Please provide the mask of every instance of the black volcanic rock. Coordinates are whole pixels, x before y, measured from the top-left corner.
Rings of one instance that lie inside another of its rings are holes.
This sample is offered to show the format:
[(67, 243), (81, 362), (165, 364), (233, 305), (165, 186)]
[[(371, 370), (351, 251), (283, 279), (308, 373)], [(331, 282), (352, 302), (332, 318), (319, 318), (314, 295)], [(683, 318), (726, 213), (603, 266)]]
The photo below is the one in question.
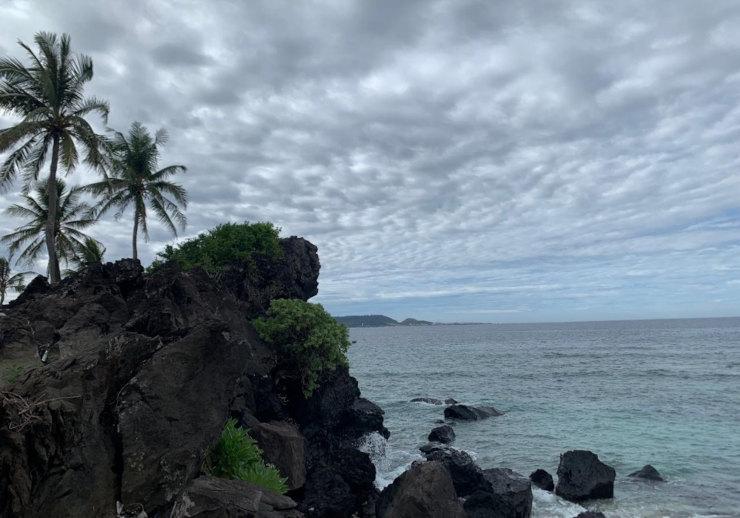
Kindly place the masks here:
[(401, 475), (390, 485), (385, 488), (377, 501), (376, 510), (377, 518), (467, 518), (458, 499), (448, 470), (439, 462), (432, 461), (415, 463), (412, 467)]
[(466, 452), (452, 448), (434, 450), (426, 456), (427, 460), (440, 462), (449, 472), (458, 496), (463, 497), (468, 496), (478, 489), (487, 487), (488, 485), (484, 477), (483, 472)]
[(455, 433), (452, 427), (448, 425), (442, 425), (431, 430), (431, 431), (427, 439), (431, 442), (436, 442), (446, 444), (452, 443), (455, 439)]
[(580, 513), (574, 518), (606, 518), (604, 514), (598, 511), (585, 511)]
[(440, 400), (435, 398), (425, 397), (418, 397), (411, 399), (410, 402), (420, 402), (435, 405), (441, 405), (444, 403)]
[[(298, 516), (289, 499), (259, 496), (250, 488), (240, 498), (241, 484), (222, 484), (201, 474), (205, 452), (218, 438), (229, 416), (250, 427), (266, 426), (259, 438), (272, 461), (289, 469), (295, 504), (313, 516), (361, 516), (377, 495), (374, 485), (375, 469), (368, 455), (356, 449), (363, 434), (376, 432), (386, 436), (382, 409), (361, 397), (356, 382), (343, 367), (326, 376), (309, 400), (304, 398), (296, 374), (286, 371), (277, 352), (260, 341), (248, 318), (263, 311), (274, 297), (308, 298), (316, 293), (319, 262), (315, 247), (301, 238), (282, 239), (283, 256), (274, 261), (259, 257), (254, 268), (236, 263), (214, 277), (199, 269), (183, 272), (171, 262), (146, 275), (137, 260), (94, 265), (52, 287), (39, 277), (25, 293), (4, 309), (0, 324), (0, 361), (26, 351), (30, 369), (14, 383), (0, 387), (4, 395), (0, 400), (0, 517), (37, 517), (115, 516), (117, 500), (127, 510), (167, 517), (183, 495), (196, 502), (199, 516), (235, 516), (259, 500), (273, 510), (260, 508), (258, 515)], [(305, 481), (303, 485), (299, 443), (304, 442)], [(47, 366), (37, 359), (45, 354)]]
[(537, 469), (529, 475), (529, 478), (533, 484), (541, 489), (548, 491), (553, 491), (555, 487), (553, 477), (545, 470), (541, 469)]
[(561, 455), (557, 471), (558, 481), (554, 492), (559, 496), (573, 502), (580, 502), (585, 500), (603, 498), (613, 498), (613, 489), (615, 477), (615, 470), (599, 460), (597, 455), (589, 451), (583, 450), (572, 450)]
[(459, 404), (454, 404), (444, 409), (444, 416), (446, 419), (463, 420), (471, 421), (474, 420), (479, 420), (494, 416), (504, 415), (492, 406), (471, 406)]
[(664, 481), (664, 479), (656, 469), (652, 465), (648, 464), (639, 470), (629, 474), (629, 477), (637, 478), (654, 481)]
[(489, 485), (476, 491), (465, 500), (464, 507), (468, 518), (530, 518), (533, 498), (530, 481), (525, 477), (509, 469), (502, 468), (484, 470), (484, 476)]

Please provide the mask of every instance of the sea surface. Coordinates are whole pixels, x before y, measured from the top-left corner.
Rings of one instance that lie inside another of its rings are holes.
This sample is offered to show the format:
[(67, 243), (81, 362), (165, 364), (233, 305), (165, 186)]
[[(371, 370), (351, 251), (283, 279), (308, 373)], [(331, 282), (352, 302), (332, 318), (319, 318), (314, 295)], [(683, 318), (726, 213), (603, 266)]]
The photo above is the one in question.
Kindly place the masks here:
[[(387, 485), (413, 461), (422, 458), (417, 449), (442, 416), (444, 407), (408, 401), (415, 397), (455, 398), (463, 404), (491, 404), (506, 414), (481, 421), (455, 423), (456, 446), (471, 453), (483, 468), (508, 467), (525, 475), (540, 467), (555, 475), (560, 454), (570, 449), (590, 449), (617, 471), (615, 498), (586, 504), (610, 517), (653, 517), (740, 516), (740, 318), (538, 324), (446, 325), (419, 327), (351, 328), (350, 365), (364, 395), (384, 408), (386, 424), (392, 435), (387, 443), (378, 436), (369, 438), (366, 445), (378, 469), (378, 486)], [(535, 488), (533, 517), (572, 517), (584, 509)], [(664, 483), (644, 482), (626, 476), (649, 462), (668, 480)]]

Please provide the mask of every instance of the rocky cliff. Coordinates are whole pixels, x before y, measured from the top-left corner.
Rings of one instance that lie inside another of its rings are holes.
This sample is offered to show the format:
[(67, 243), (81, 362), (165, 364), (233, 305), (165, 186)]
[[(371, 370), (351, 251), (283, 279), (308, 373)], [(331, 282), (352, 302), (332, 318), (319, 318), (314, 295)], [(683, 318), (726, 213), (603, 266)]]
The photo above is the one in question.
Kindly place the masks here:
[[(333, 372), (307, 400), (294, 376), (282, 369), (279, 355), (260, 341), (250, 324), (250, 318), (263, 312), (273, 298), (309, 298), (317, 293), (319, 262), (315, 246), (300, 238), (281, 239), (282, 258), (234, 265), (216, 277), (197, 269), (185, 273), (172, 264), (146, 275), (138, 262), (129, 260), (93, 266), (52, 288), (39, 276), (23, 294), (0, 314), (0, 365), (13, 365), (13, 376), (0, 377), (0, 517), (224, 516), (371, 516), (377, 491), (373, 485), (375, 470), (368, 456), (357, 449), (359, 439), (370, 431), (388, 435), (380, 408), (361, 397), (356, 382), (344, 368)], [(287, 497), (269, 494), (244, 482), (218, 480), (201, 473), (206, 449), (215, 443), (228, 417), (251, 429), (268, 459), (282, 470), (292, 490)]]

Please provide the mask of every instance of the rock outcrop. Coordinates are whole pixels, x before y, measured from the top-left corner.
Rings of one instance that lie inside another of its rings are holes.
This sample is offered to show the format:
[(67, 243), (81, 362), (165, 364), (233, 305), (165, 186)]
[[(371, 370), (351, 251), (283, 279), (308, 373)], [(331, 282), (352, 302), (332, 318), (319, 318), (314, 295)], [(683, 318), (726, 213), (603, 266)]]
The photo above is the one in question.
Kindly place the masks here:
[(598, 511), (585, 511), (580, 513), (574, 518), (606, 518), (604, 514)]
[(639, 470), (629, 474), (628, 477), (638, 478), (653, 481), (664, 481), (664, 479), (657, 470), (651, 465), (649, 464), (644, 466)]
[(471, 406), (460, 404), (454, 404), (444, 409), (444, 417), (448, 419), (469, 421), (485, 419), (494, 416), (499, 416), (503, 414), (492, 406)]
[[(249, 319), (264, 310), (275, 297), (308, 298), (316, 294), (319, 265), (315, 247), (301, 238), (281, 239), (283, 254), (279, 259), (258, 258), (255, 266), (234, 264), (215, 277), (197, 269), (185, 273), (170, 263), (147, 275), (137, 261), (127, 260), (92, 266), (51, 288), (40, 276), (5, 310), (0, 322), (0, 362), (12, 357), (30, 367), (12, 383), (0, 386), (0, 517), (114, 517), (121, 508), (163, 517), (176, 508), (179, 516), (240, 516), (243, 509), (260, 516), (297, 516), (300, 510), (312, 516), (360, 516), (377, 495), (373, 482), (376, 473), (368, 455), (356, 449), (360, 438), (368, 432), (387, 434), (381, 409), (361, 397), (356, 382), (344, 368), (331, 373), (308, 400), (303, 396), (298, 378), (283, 368), (278, 354), (259, 340)], [(250, 428), (265, 451), (265, 456), (288, 476), (295, 505), (286, 498), (244, 489), (243, 482), (219, 481), (201, 474), (205, 452), (217, 439), (228, 416)]]
[(475, 463), (468, 453), (452, 448), (437, 450), (432, 452), (427, 455), (428, 461), (436, 461), (443, 465), (449, 472), (456, 492), (459, 497), (465, 497), (471, 494), (481, 487), (487, 486), (483, 472), (479, 466)]
[(444, 444), (448, 444), (452, 443), (455, 439), (455, 433), (452, 427), (448, 425), (442, 425), (431, 430), (430, 434), (428, 436), (428, 440), (431, 442), (436, 442)]
[(418, 397), (410, 399), (410, 402), (416, 402), (425, 403), (433, 405), (441, 405), (444, 403), (440, 400), (435, 398), (425, 397)]
[(613, 498), (613, 489), (616, 472), (613, 468), (600, 461), (597, 455), (587, 450), (572, 450), (561, 455), (557, 471), (558, 481), (554, 492), (559, 496), (573, 502), (579, 502), (591, 499), (608, 498)]
[(538, 469), (534, 471), (529, 475), (530, 481), (536, 486), (546, 491), (553, 491), (555, 487), (553, 477), (546, 470)]
[(377, 518), (467, 518), (458, 498), (449, 473), (441, 463), (433, 461), (415, 463), (412, 467), (401, 475), (390, 485), (385, 488), (379, 497), (376, 508)]

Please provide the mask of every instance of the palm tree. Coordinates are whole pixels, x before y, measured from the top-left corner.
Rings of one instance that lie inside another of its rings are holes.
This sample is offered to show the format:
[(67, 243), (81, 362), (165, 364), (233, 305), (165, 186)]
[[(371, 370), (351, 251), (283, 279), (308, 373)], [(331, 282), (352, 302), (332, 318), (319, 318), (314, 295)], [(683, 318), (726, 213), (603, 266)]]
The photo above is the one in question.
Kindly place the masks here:
[(137, 239), (139, 227), (148, 241), (147, 205), (152, 209), (159, 219), (173, 234), (177, 236), (177, 226), (184, 228), (186, 224), (186, 218), (181, 209), (185, 209), (187, 205), (187, 194), (184, 188), (178, 184), (167, 181), (172, 176), (187, 169), (182, 165), (170, 165), (158, 170), (159, 147), (167, 142), (167, 132), (160, 128), (153, 137), (141, 123), (133, 122), (126, 136), (116, 131), (109, 145), (109, 160), (110, 174), (105, 180), (85, 186), (83, 189), (95, 195), (104, 196), (104, 201), (96, 213), (98, 217), (112, 208), (117, 208), (116, 218), (120, 217), (128, 207), (132, 206), (134, 211), (132, 241), (133, 258), (138, 260)]
[(12, 275), (9, 261), (5, 257), (0, 257), (0, 305), (3, 305), (7, 292), (12, 289), (20, 293), (25, 287), (25, 275), (34, 273), (32, 272), (19, 272)]
[[(44, 182), (38, 182), (33, 194), (27, 193), (22, 196), (25, 203), (11, 205), (7, 210), (8, 214), (26, 219), (26, 223), (8, 234), (0, 238), (0, 242), (8, 245), (11, 257), (21, 250), (16, 262), (31, 263), (36, 259), (46, 243), (46, 224), (50, 212), (48, 192)], [(68, 189), (62, 179), (56, 179), (55, 197), (59, 200), (59, 204), (54, 225), (55, 233), (53, 247), (61, 258), (67, 263), (78, 256), (78, 251), (84, 247), (84, 241), (90, 237), (81, 231), (97, 222), (89, 205), (80, 201), (81, 192), (79, 188)]]
[(71, 259), (71, 261), (73, 268), (71, 271), (78, 272), (92, 264), (103, 262), (106, 249), (101, 243), (90, 237), (86, 237), (81, 246), (77, 251), (76, 256)]
[(21, 121), (11, 127), (0, 130), (0, 153), (12, 150), (0, 168), (0, 188), (5, 187), (20, 173), (24, 181), (24, 193), (28, 192), (38, 179), (40, 171), (50, 154), (47, 186), (48, 218), (45, 227), (49, 279), (53, 285), (61, 279), (57, 251), (54, 247), (58, 205), (56, 182), (59, 162), (67, 172), (74, 170), (79, 161), (78, 144), (83, 149), (85, 162), (96, 168), (102, 164), (101, 145), (104, 139), (95, 132), (84, 117), (93, 112), (98, 112), (106, 122), (109, 109), (108, 103), (96, 98), (84, 98), (84, 85), (93, 78), (93, 62), (87, 55), (72, 55), (69, 35), (58, 36), (52, 33), (40, 32), (35, 35), (36, 52), (23, 42), (18, 43), (26, 52), (31, 63), (27, 66), (16, 58), (0, 58), (0, 110), (20, 117)]

